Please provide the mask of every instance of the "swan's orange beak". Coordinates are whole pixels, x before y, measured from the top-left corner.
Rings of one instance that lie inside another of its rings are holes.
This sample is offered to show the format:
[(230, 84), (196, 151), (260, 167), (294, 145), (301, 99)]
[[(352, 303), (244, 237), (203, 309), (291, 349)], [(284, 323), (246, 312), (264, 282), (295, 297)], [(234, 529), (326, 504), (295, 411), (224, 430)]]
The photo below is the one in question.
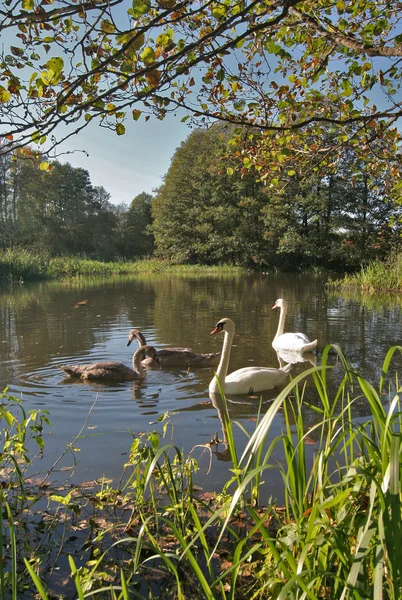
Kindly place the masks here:
[(277, 308), (277, 304), (275, 303), (273, 307), (272, 305), (272, 309), (273, 309)]
[(219, 323), (215, 326), (215, 327), (213, 331), (209, 334), (212, 335), (213, 335), (223, 330), (223, 325)]

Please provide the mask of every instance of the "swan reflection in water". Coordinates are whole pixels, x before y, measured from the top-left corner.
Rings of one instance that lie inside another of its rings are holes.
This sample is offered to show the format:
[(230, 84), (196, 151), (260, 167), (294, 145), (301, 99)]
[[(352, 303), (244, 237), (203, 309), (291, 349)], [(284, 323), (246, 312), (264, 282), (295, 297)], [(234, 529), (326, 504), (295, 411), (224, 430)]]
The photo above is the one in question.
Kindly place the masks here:
[(221, 434), (217, 431), (212, 435), (209, 444), (211, 450), (218, 460), (227, 462), (231, 461), (231, 457), (229, 448), (226, 423), (228, 416), (231, 421), (238, 420), (242, 421), (252, 419), (256, 417), (260, 408), (260, 399), (262, 403), (262, 411), (267, 410), (266, 404), (273, 401), (281, 391), (276, 389), (265, 391), (257, 396), (249, 397), (242, 395), (225, 395), (227, 406), (219, 393), (210, 392), (209, 395), (210, 400), (217, 413), (221, 426)]
[(313, 366), (317, 366), (317, 359), (316, 355), (312, 352), (305, 352), (303, 353), (295, 351), (291, 351), (277, 350), (276, 352), (280, 368), (282, 368), (287, 364), (295, 365), (293, 364), (308, 362)]

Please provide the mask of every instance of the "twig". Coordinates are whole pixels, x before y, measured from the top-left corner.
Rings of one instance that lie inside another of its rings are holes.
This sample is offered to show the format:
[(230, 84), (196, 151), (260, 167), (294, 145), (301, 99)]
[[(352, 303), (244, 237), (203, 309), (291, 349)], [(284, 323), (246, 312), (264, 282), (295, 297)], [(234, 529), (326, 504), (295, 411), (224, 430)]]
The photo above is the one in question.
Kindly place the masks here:
[(98, 398), (98, 394), (97, 392), (94, 402), (89, 410), (87, 415), (85, 421), (80, 430), (73, 440), (73, 441), (68, 444), (63, 452), (48, 471), (46, 475), (42, 481), (39, 485), (39, 487), (43, 486), (43, 485), (50, 475), (51, 473), (60, 461), (67, 453), (80, 436), (85, 428), (88, 422), (91, 413), (94, 408)]

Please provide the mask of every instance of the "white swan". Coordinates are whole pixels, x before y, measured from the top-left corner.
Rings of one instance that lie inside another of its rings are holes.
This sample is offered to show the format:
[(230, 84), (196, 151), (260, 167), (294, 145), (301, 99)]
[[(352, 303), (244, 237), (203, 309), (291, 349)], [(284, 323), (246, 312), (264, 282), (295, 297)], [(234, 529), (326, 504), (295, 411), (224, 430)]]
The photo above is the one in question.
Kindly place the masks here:
[(287, 310), (287, 302), (283, 299), (277, 299), (272, 309), (280, 307), (280, 317), (277, 331), (272, 344), (273, 348), (277, 351), (294, 351), (300, 353), (311, 351), (316, 347), (317, 339), (311, 342), (305, 334), (301, 333), (283, 333)]
[(219, 393), (218, 378), (224, 392), (228, 394), (247, 394), (256, 393), (282, 386), (286, 383), (291, 365), (281, 369), (252, 366), (239, 369), (227, 376), (229, 362), (232, 343), (235, 331), (235, 326), (232, 320), (228, 318), (222, 318), (216, 325), (211, 335), (224, 331), (224, 340), (221, 358), (216, 374), (209, 385), (209, 393)]

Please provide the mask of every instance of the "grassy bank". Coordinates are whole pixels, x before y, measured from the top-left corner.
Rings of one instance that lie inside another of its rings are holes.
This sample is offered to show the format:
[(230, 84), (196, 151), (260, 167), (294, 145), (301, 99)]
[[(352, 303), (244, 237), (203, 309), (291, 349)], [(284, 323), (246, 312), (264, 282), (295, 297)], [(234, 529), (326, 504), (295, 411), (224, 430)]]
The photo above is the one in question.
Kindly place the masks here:
[(17, 282), (85, 276), (126, 274), (147, 273), (218, 273), (223, 271), (236, 273), (244, 271), (241, 267), (223, 266), (184, 265), (175, 265), (165, 261), (153, 259), (130, 262), (126, 261), (106, 262), (77, 257), (49, 257), (24, 250), (7, 250), (0, 252), (0, 280), (10, 282)]
[(334, 280), (329, 280), (328, 286), (342, 290), (359, 290), (366, 293), (383, 292), (402, 292), (402, 253), (391, 255), (386, 261), (373, 261), (356, 273), (348, 275), (345, 275), (344, 279)]
[[(399, 393), (387, 392), (386, 377), (397, 347), (389, 351), (382, 366), (382, 379), (375, 387), (351, 369), (338, 347), (334, 347), (344, 375), (338, 389), (330, 394), (327, 383), (330, 349), (323, 350), (322, 365), (296, 377), (260, 415), (243, 453), (239, 454), (234, 441), (237, 424), (230, 421), (227, 411), (224, 418), (225, 440), (232, 464), (232, 478), (219, 490), (200, 491), (196, 486), (197, 464), (193, 453), (186, 455), (155, 432), (134, 436), (119, 487), (104, 479), (52, 490), (50, 473), (26, 481), (23, 473), (29, 456), (26, 448), (29, 433), (43, 452), (44, 415), (39, 411), (25, 415), (21, 402), (4, 395), (0, 417), (3, 428), (1, 466), (4, 480), (1, 487), (0, 592), (1, 598), (32, 598), (35, 591), (42, 600), (66, 597), (110, 599), (184, 600), (188, 598), (212, 600), (321, 600), (330, 598), (340, 600), (398, 600), (402, 597), (401, 410)], [(261, 484), (273, 468), (282, 474), (285, 503), (283, 507), (261, 496)], [(311, 376), (315, 385), (314, 409), (319, 417), (314, 426), (303, 421), (304, 379)], [(265, 443), (277, 410), (284, 410), (283, 432)], [(351, 419), (354, 404), (364, 401), (370, 414), (356, 423)], [(80, 444), (79, 434), (66, 451), (74, 455)], [(313, 461), (307, 459), (306, 444), (314, 444)], [(166, 418), (162, 431), (169, 434), (173, 422)], [(212, 443), (203, 445), (205, 451), (215, 451)], [(64, 592), (50, 590), (61, 585)]]

